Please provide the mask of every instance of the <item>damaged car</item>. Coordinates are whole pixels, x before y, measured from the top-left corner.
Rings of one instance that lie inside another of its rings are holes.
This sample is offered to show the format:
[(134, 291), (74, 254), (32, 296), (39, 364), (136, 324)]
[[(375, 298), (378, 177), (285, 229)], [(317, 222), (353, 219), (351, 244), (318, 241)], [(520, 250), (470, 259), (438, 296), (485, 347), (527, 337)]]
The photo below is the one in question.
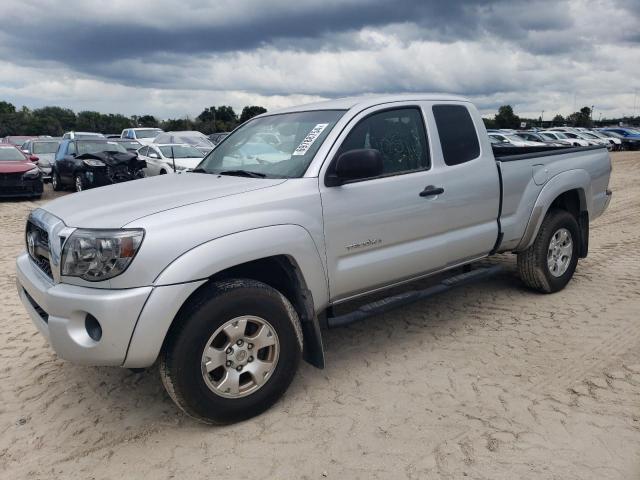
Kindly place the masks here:
[(76, 140), (64, 139), (57, 150), (52, 172), (52, 185), (54, 190), (59, 191), (72, 186), (77, 192), (88, 189), (136, 179), (145, 177), (144, 170), (146, 163), (138, 158), (137, 154), (128, 152), (121, 144), (104, 139), (86, 140)]

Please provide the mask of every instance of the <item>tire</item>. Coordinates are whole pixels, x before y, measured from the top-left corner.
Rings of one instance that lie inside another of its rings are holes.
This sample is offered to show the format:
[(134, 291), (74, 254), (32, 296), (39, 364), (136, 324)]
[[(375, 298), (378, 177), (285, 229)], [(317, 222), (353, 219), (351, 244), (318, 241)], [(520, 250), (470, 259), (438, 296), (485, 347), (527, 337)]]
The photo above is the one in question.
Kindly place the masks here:
[(167, 174), (167, 173), (163, 168), (159, 173), (159, 175), (163, 175)]
[[(302, 334), (299, 319), (291, 303), (276, 290), (261, 282), (237, 279), (213, 283), (201, 290), (180, 312), (167, 336), (161, 353), (159, 369), (162, 381), (169, 395), (184, 412), (202, 422), (212, 424), (228, 424), (253, 417), (268, 409), (284, 394), (296, 372), (301, 358), (302, 346)], [(264, 322), (266, 330), (251, 331), (250, 327), (255, 319)], [(232, 337), (220, 330), (224, 328), (233, 330), (236, 323), (242, 327), (242, 333), (232, 332)], [(267, 343), (267, 338), (277, 346), (257, 347)], [(245, 361), (238, 371), (238, 357)], [(208, 373), (208, 365), (218, 366)], [(257, 335), (261, 332), (269, 332), (273, 335)], [(239, 341), (234, 338), (245, 339), (241, 347)], [(213, 347), (215, 355), (207, 357)], [(258, 384), (258, 377), (267, 378)], [(256, 346), (250, 342), (255, 338)], [(232, 384), (232, 389), (225, 387)]]
[(83, 179), (81, 174), (76, 174), (74, 178), (74, 187), (76, 192), (80, 192), (84, 190), (85, 190), (85, 183)]
[(52, 172), (52, 177), (51, 181), (52, 183), (52, 187), (54, 191), (61, 191), (63, 188), (63, 184), (62, 186), (61, 180), (57, 171), (53, 171), (55, 172)]
[[(580, 244), (580, 231), (576, 218), (567, 211), (554, 209), (549, 211), (543, 221), (533, 245), (523, 252), (518, 253), (517, 262), (519, 274), (523, 282), (532, 289), (545, 293), (553, 293), (563, 289), (573, 276), (578, 261)], [(564, 239), (564, 232), (568, 233), (571, 244), (570, 253), (567, 246), (568, 244)], [(557, 248), (552, 250), (552, 241), (555, 238)], [(556, 263), (552, 269), (549, 262)], [(555, 262), (553, 255), (557, 257)]]

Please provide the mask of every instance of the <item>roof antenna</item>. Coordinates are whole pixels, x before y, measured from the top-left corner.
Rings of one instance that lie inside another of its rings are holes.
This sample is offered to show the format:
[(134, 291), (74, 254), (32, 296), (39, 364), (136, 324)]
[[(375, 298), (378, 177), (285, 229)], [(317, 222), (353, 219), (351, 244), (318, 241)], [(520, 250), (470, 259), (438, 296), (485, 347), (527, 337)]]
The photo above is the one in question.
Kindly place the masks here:
[(175, 174), (177, 171), (175, 161), (174, 147), (175, 146), (171, 145), (171, 150), (172, 156), (173, 168)]

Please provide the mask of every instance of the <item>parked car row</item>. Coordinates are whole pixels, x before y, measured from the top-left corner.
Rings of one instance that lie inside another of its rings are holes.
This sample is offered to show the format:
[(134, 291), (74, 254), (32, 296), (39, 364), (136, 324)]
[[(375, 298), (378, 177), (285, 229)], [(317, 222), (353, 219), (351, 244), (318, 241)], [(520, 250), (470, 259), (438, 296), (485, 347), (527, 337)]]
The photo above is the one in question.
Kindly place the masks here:
[(494, 146), (526, 147), (537, 146), (551, 146), (560, 147), (565, 146), (578, 147), (595, 146), (599, 145), (605, 146), (610, 150), (636, 150), (640, 148), (640, 130), (628, 127), (614, 127), (591, 129), (576, 127), (554, 127), (543, 130), (535, 130), (519, 131), (507, 129), (496, 130), (492, 129), (487, 130)]

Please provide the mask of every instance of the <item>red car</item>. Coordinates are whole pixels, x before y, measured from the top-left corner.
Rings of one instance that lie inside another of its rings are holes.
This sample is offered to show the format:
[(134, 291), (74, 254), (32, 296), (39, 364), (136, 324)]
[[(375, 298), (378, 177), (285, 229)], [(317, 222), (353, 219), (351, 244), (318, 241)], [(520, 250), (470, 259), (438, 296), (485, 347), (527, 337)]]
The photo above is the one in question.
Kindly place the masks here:
[(40, 198), (43, 191), (43, 182), (41, 173), (36, 164), (38, 158), (33, 156), (29, 157), (25, 156), (19, 149), (12, 145), (4, 144), (0, 144), (0, 197), (31, 197)]

